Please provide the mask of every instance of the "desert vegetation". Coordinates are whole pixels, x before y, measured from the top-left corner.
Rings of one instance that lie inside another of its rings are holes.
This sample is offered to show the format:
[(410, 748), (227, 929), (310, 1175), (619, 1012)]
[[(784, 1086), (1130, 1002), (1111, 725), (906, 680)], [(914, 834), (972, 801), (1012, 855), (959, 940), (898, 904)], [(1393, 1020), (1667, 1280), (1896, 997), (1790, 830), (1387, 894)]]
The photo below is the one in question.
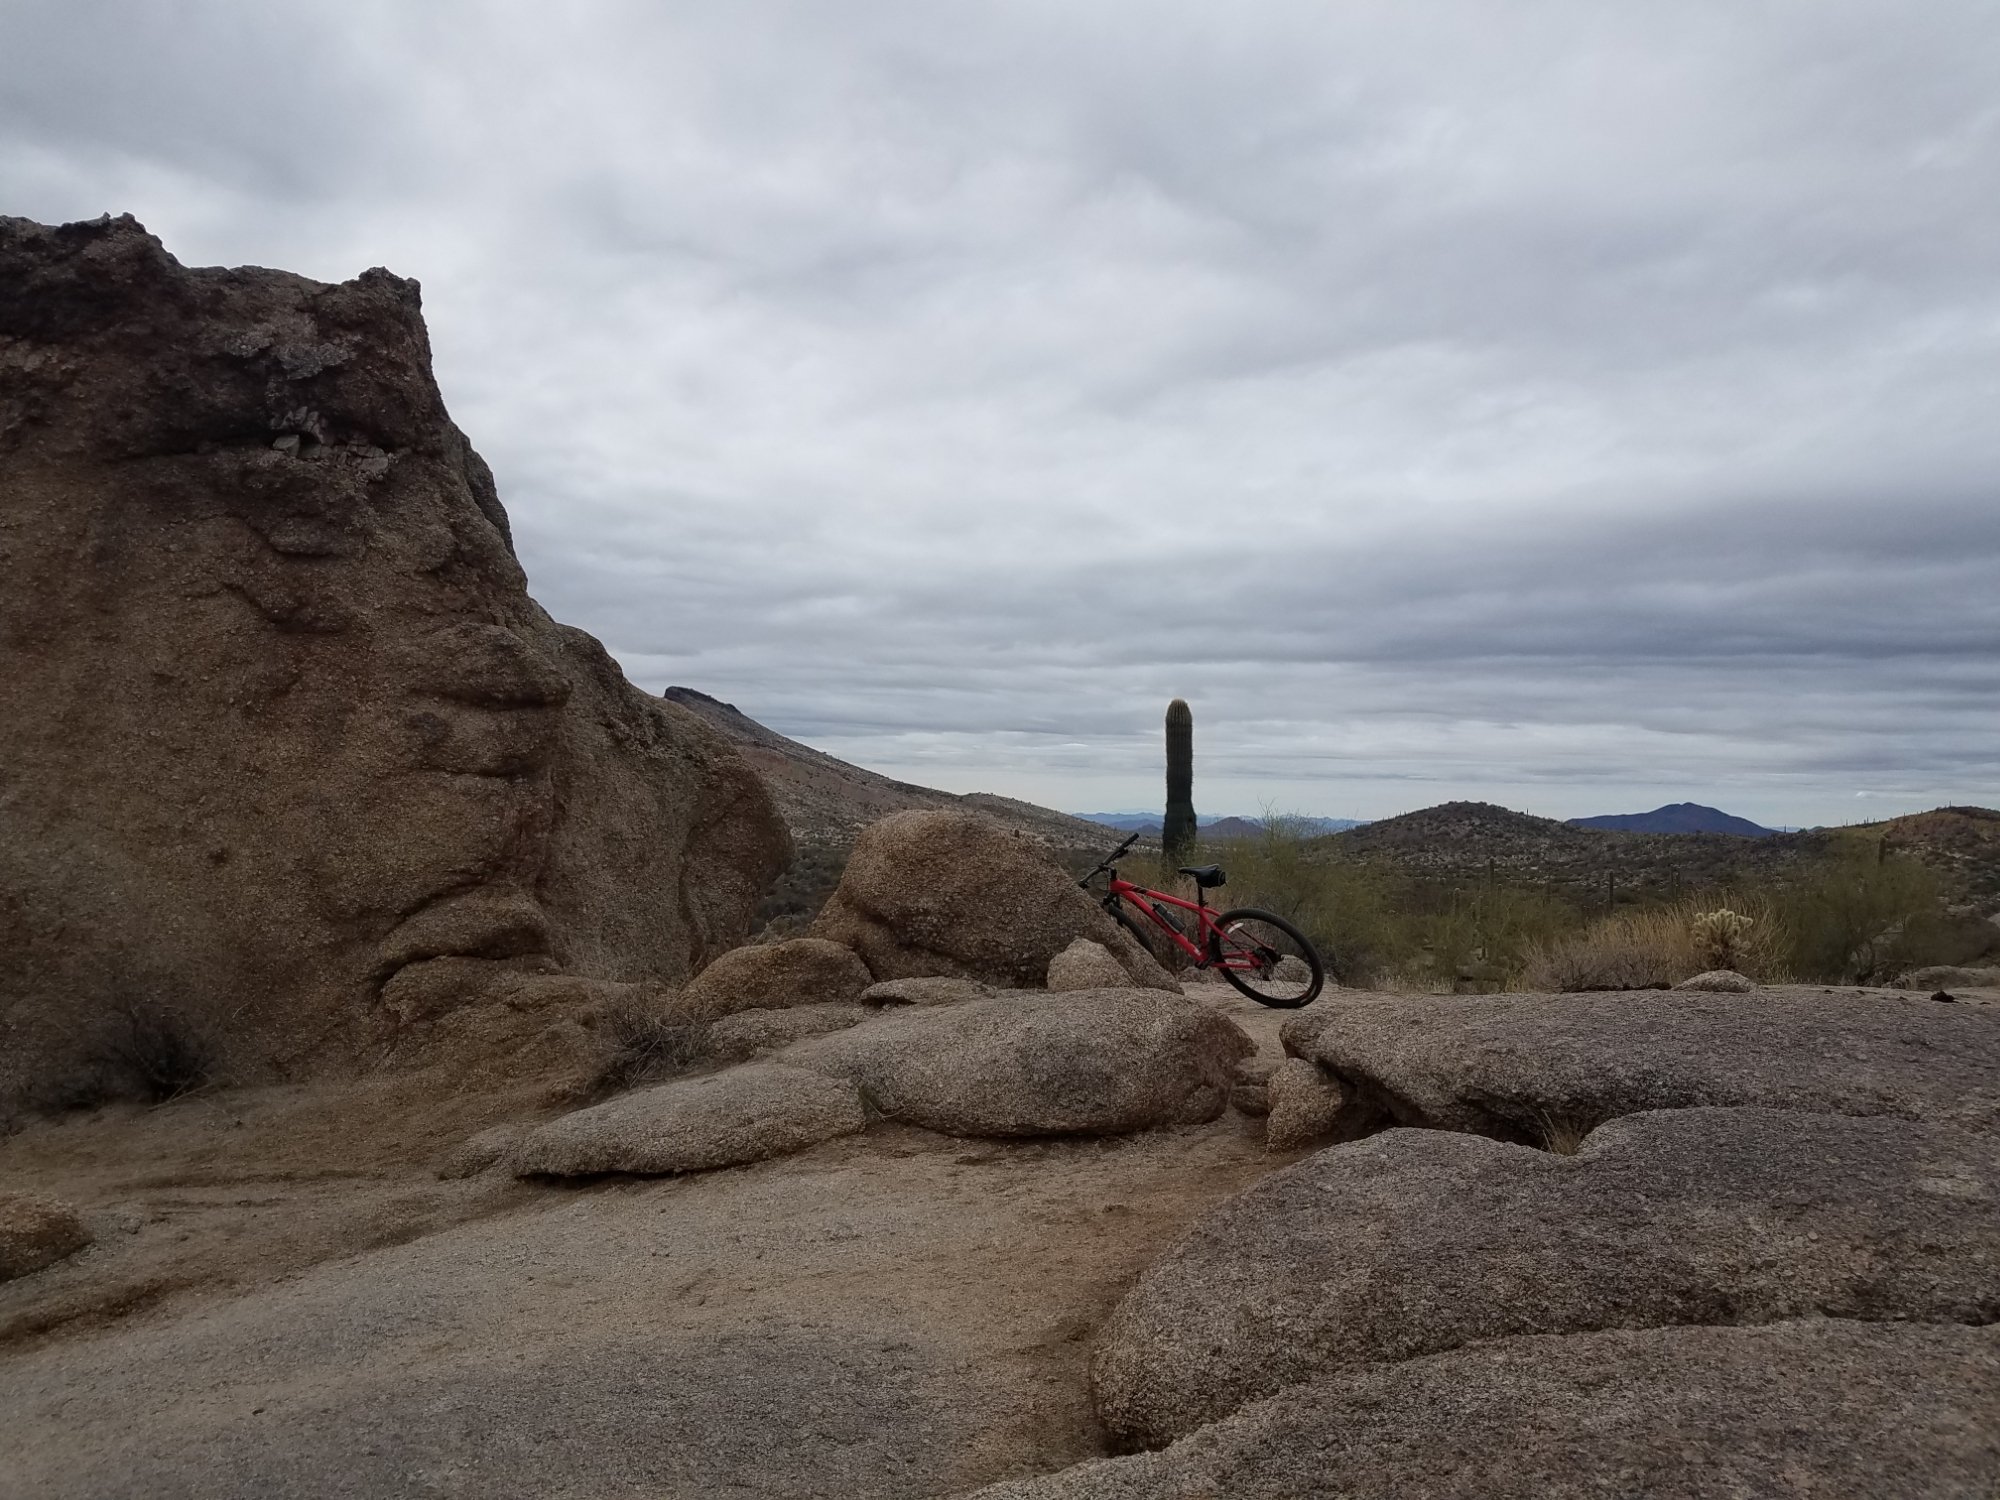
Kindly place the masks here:
[[(1343, 985), (1422, 989), (1523, 989), (1563, 991), (1664, 987), (1708, 969), (1732, 968), (1767, 982), (1885, 983), (1916, 967), (1975, 961), (1994, 940), (1992, 926), (1954, 909), (1961, 892), (1922, 860), (1864, 832), (1830, 837), (1816, 855), (1779, 866), (1761, 859), (1712, 882), (1633, 881), (1622, 894), (1614, 877), (1600, 885), (1548, 880), (1533, 864), (1430, 871), (1346, 848), (1339, 838), (1313, 837), (1299, 819), (1268, 814), (1254, 837), (1202, 845), (1197, 857), (1225, 865), (1230, 882), (1212, 897), (1219, 905), (1263, 905), (1291, 919), (1314, 939)], [(1176, 861), (1164, 862), (1159, 874), (1170, 881)]]

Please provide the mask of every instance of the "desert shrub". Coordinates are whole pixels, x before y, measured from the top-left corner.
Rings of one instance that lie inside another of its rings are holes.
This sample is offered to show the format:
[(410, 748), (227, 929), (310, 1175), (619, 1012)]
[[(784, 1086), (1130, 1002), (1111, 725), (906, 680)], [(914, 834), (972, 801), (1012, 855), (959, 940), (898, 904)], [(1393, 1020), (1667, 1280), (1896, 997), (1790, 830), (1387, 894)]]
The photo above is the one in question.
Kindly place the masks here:
[(1526, 990), (1561, 992), (1667, 987), (1708, 969), (1731, 968), (1760, 979), (1778, 978), (1784, 970), (1788, 936), (1768, 900), (1746, 895), (1724, 907), (1697, 900), (1637, 908), (1605, 915), (1574, 936), (1532, 946), (1524, 955), (1517, 981)]
[(639, 991), (608, 1006), (598, 1017), (594, 1028), (601, 1052), (589, 1080), (588, 1092), (595, 1095), (614, 1093), (684, 1072), (707, 1061), (713, 1014), (705, 1008), (689, 1005), (677, 991)]
[(1418, 988), (1453, 988), (1462, 978), (1497, 987), (1517, 974), (1529, 960), (1577, 929), (1580, 919), (1573, 905), (1545, 890), (1490, 881), (1469, 890), (1434, 886), (1413, 889), (1404, 895), (1414, 947), (1401, 964), (1405, 983)]
[(1940, 956), (1952, 950), (1949, 916), (1939, 876), (1917, 861), (1890, 853), (1877, 839), (1850, 835), (1839, 839), (1821, 863), (1790, 885), (1780, 898), (1793, 969), (1801, 978), (1850, 983), (1880, 982), (1912, 967), (1949, 960)]
[(1684, 913), (1672, 908), (1649, 908), (1607, 915), (1574, 936), (1536, 947), (1526, 955), (1518, 977), (1524, 988), (1537, 991), (1564, 992), (1631, 989), (1668, 986), (1699, 971), (1702, 966), (1690, 921)]
[(793, 861), (762, 899), (753, 916), (752, 927), (762, 941), (776, 941), (804, 934), (839, 882), (852, 851), (851, 841), (808, 841), (802, 838), (795, 846)]

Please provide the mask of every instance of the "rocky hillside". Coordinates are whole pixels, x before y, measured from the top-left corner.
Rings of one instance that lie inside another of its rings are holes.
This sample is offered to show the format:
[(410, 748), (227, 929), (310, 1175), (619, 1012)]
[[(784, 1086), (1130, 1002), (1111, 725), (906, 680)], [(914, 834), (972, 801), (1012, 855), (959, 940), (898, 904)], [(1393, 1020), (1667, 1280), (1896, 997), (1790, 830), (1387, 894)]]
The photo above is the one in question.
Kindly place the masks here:
[(694, 689), (673, 685), (662, 694), (665, 701), (694, 714), (732, 743), (769, 789), (794, 838), (804, 845), (850, 845), (861, 829), (891, 813), (916, 809), (967, 809), (977, 811), (1058, 851), (1103, 851), (1116, 843), (1116, 835), (1089, 821), (1015, 799), (987, 793), (955, 794), (890, 778), (843, 761), (769, 729), (733, 706)]
[(0, 645), (0, 1109), (27, 1098), (74, 1104), (106, 1089), (173, 1087), (148, 1071), (164, 1057), (183, 1084), (215, 1069), (315, 1071), (451, 1030), (463, 1042), (482, 1029), (458, 1013), (481, 1010), (527, 1032), (578, 1002), (577, 982), (673, 982), (742, 938), (757, 900), (789, 858), (788, 840), (761, 782), (701, 720), (634, 690), (597, 640), (552, 620), (529, 595), (490, 472), (449, 417), (434, 379), (417, 285), (378, 268), (337, 286), (267, 269), (187, 269), (130, 217), (56, 227), (0, 219)]

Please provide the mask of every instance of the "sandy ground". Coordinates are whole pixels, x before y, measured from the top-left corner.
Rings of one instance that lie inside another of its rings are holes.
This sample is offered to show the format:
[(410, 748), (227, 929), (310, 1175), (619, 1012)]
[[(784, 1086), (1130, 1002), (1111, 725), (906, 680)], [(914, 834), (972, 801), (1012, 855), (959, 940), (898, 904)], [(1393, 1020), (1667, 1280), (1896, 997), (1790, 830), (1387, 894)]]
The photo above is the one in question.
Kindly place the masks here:
[[(495, 1119), (530, 1113), (529, 1095), (410, 1101), (387, 1079), (364, 1087), (258, 1091), (33, 1128), (0, 1145), (8, 1182), (67, 1196), (91, 1214), (101, 1242), (71, 1262), (0, 1289), (0, 1428), (7, 1433), (7, 1484), (22, 1495), (937, 1496), (1002, 1476), (1053, 1469), (1102, 1451), (1084, 1380), (1090, 1335), (1137, 1273), (1197, 1214), (1292, 1158), (1264, 1153), (1261, 1123), (1232, 1113), (1208, 1126), (1115, 1139), (998, 1143), (884, 1127), (783, 1160), (698, 1176), (556, 1188), (492, 1177), (440, 1184), (430, 1167), (450, 1144)], [(1199, 997), (1235, 1016), (1273, 1056), (1283, 1016), (1204, 985)]]

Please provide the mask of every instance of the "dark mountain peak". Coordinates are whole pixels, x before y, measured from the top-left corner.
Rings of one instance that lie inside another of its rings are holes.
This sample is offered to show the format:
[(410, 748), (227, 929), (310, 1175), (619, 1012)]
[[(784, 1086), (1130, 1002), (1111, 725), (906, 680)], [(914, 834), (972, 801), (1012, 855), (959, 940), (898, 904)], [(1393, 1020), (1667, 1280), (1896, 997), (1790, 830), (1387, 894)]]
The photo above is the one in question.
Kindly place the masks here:
[(1702, 804), (1682, 802), (1666, 805), (1647, 813), (1598, 816), (1568, 820), (1571, 826), (1602, 831), (1652, 833), (1717, 833), (1748, 837), (1769, 837), (1774, 831), (1750, 821)]

